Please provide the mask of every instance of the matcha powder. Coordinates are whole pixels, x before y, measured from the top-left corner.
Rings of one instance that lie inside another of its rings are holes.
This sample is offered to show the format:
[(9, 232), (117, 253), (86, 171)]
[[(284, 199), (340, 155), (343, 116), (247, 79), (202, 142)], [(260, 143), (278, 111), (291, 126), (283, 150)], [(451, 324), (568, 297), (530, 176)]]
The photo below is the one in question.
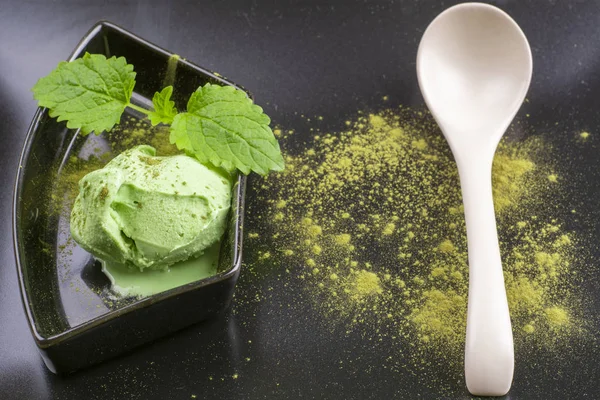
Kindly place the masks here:
[[(422, 358), (429, 354), (461, 365), (465, 334), (468, 282), (466, 234), (458, 172), (447, 144), (430, 115), (402, 108), (371, 114), (359, 114), (338, 133), (315, 133), (301, 154), (286, 156), (286, 171), (269, 176), (260, 183), (255, 200), (262, 211), (260, 228), (249, 233), (247, 246), (258, 249), (258, 261), (249, 261), (249, 272), (259, 274), (266, 268), (288, 267), (287, 274), (300, 282), (326, 325), (371, 336), (373, 331), (389, 340), (400, 340)], [(512, 140), (510, 131), (498, 148), (493, 167), (493, 189), (506, 284), (517, 352), (524, 345), (549, 349), (584, 330), (576, 288), (578, 282), (577, 267), (579, 263), (577, 238), (555, 216), (560, 195), (560, 174), (550, 161), (552, 149), (540, 139)], [(277, 129), (284, 145), (294, 140), (293, 132)]]

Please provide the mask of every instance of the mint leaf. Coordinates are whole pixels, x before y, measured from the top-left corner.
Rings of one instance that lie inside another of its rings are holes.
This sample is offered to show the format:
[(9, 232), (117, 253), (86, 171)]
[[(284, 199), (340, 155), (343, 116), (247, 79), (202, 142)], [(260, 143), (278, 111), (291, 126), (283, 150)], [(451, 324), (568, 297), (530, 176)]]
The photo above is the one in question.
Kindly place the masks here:
[(285, 167), (278, 143), (269, 126), (270, 118), (242, 92), (231, 86), (206, 85), (197, 89), (189, 99), (186, 112), (178, 114), (172, 99), (173, 87), (168, 86), (153, 95), (153, 111), (131, 103), (136, 74), (123, 57), (107, 59), (104, 55), (86, 53), (82, 58), (69, 62), (61, 62), (55, 70), (37, 82), (32, 90), (40, 106), (49, 108), (49, 115), (67, 123), (68, 128), (81, 130), (81, 134), (98, 133), (109, 131), (118, 123), (125, 108), (129, 107), (149, 117), (152, 124), (171, 124), (170, 141), (180, 149), (197, 158), (203, 163), (209, 163), (230, 170), (238, 169), (245, 175), (253, 171), (265, 176), (270, 170), (280, 171)]
[(173, 119), (177, 114), (174, 101), (170, 100), (173, 90), (173, 86), (164, 87), (161, 92), (156, 92), (153, 97), (152, 102), (154, 107), (154, 111), (149, 113), (149, 117), (151, 121), (152, 125), (157, 125), (160, 123), (169, 124), (173, 123)]
[(280, 171), (285, 167), (278, 143), (269, 126), (270, 118), (241, 91), (231, 86), (223, 86), (207, 84), (194, 91), (187, 104), (187, 111), (176, 115), (171, 126), (170, 139), (181, 150), (185, 150), (204, 163), (209, 162), (216, 166), (230, 170), (236, 168), (245, 174), (254, 171), (264, 176), (271, 170)]
[(128, 65), (124, 57), (112, 57), (108, 59), (103, 55), (86, 53), (83, 57), (70, 62), (61, 62), (56, 69), (47, 76), (39, 79), (33, 88), (34, 98), (38, 101), (40, 106), (48, 108), (50, 117), (57, 117), (58, 121), (67, 120), (67, 127), (71, 129), (81, 129), (82, 134), (88, 134), (93, 131), (98, 134), (104, 131), (109, 131), (118, 123), (125, 108), (129, 104), (135, 82), (135, 73), (132, 65)]

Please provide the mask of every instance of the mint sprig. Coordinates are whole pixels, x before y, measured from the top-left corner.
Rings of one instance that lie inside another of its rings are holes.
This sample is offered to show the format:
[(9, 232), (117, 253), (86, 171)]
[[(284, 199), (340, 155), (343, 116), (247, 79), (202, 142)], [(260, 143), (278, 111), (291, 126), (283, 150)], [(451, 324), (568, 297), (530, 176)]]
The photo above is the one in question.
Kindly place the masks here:
[(38, 81), (33, 88), (34, 97), (40, 106), (49, 108), (49, 115), (67, 123), (69, 129), (79, 129), (84, 135), (109, 131), (118, 123), (127, 106), (147, 115), (153, 125), (162, 124), (170, 125), (170, 142), (200, 161), (230, 170), (235, 168), (245, 174), (253, 171), (265, 176), (270, 170), (280, 171), (285, 167), (278, 143), (269, 126), (270, 118), (241, 91), (233, 87), (210, 84), (198, 88), (189, 99), (186, 112), (178, 113), (172, 100), (173, 86), (168, 86), (155, 93), (152, 101), (154, 110), (149, 110), (131, 103), (136, 74), (123, 57), (107, 59), (104, 55), (86, 53), (82, 58), (69, 62), (61, 62), (55, 70)]
[(164, 87), (161, 92), (156, 92), (152, 101), (155, 110), (149, 114), (152, 125), (157, 125), (160, 123), (167, 124), (171, 124), (174, 118), (177, 114), (174, 101), (170, 100), (173, 90), (173, 86)]
[(34, 98), (38, 101), (40, 106), (48, 108), (50, 116), (57, 117), (58, 121), (67, 121), (67, 127), (73, 129), (81, 129), (82, 134), (88, 134), (92, 131), (100, 132), (109, 131), (118, 123), (125, 107), (129, 105), (135, 81), (135, 73), (132, 65), (128, 65), (124, 57), (112, 57), (108, 59), (103, 55), (91, 54), (86, 53), (82, 58), (69, 62), (61, 62), (56, 69), (47, 76), (40, 79), (33, 88)]
[(263, 175), (272, 170), (280, 171), (285, 167), (278, 143), (269, 127), (270, 118), (242, 92), (230, 86), (224, 87), (207, 84), (194, 91), (187, 104), (187, 111), (176, 115), (171, 126), (170, 141), (182, 149), (193, 154), (202, 162), (208, 162), (229, 170), (236, 168), (247, 175), (251, 170)]

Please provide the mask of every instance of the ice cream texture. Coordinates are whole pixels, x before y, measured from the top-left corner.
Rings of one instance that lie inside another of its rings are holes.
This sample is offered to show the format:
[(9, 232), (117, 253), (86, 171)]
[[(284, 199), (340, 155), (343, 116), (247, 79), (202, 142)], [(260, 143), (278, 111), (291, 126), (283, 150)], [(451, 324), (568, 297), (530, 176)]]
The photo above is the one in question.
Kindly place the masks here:
[(185, 155), (158, 157), (153, 146), (141, 145), (125, 151), (116, 157), (103, 168), (87, 174), (79, 181), (79, 194), (76, 199), (71, 214), (71, 234), (79, 245), (101, 260), (125, 265), (131, 269), (167, 270), (171, 264), (202, 255), (205, 250), (219, 241), (227, 225), (227, 217), (231, 202), (232, 179), (226, 172), (205, 166), (195, 159)]

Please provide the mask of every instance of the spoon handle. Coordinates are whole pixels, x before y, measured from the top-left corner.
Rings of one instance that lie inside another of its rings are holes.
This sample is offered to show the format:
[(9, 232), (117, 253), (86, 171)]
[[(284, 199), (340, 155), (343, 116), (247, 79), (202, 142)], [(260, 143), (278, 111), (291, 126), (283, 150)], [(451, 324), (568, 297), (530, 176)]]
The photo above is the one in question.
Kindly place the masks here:
[(500, 254), (493, 203), (491, 173), (493, 157), (484, 157), (480, 154), (474, 154), (470, 157), (465, 157), (459, 165), (459, 170), (463, 199), (468, 242), (469, 284), (465, 357), (465, 373), (467, 388), (472, 394), (490, 396), (500, 396), (507, 393), (512, 383), (514, 364), (513, 338)]

